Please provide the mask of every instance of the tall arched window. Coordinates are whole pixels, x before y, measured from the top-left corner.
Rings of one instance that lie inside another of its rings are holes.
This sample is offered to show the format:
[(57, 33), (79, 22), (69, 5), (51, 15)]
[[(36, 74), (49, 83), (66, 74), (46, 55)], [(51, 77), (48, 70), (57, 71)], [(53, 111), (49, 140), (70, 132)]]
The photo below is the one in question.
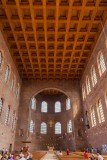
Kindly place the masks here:
[(84, 101), (86, 97), (86, 92), (85, 87), (86, 86), (82, 85), (82, 96)]
[(12, 118), (12, 123), (11, 128), (14, 129), (15, 125), (15, 111), (13, 111)]
[(47, 112), (47, 102), (43, 101), (41, 104), (41, 112)]
[(67, 132), (70, 133), (72, 132), (72, 121), (70, 119), (67, 124)]
[(103, 55), (104, 54), (100, 51), (98, 55), (97, 61), (98, 65), (99, 72), (100, 76), (106, 71), (106, 67)]
[(44, 122), (41, 123), (40, 133), (43, 134), (47, 134), (47, 124)]
[(58, 121), (55, 125), (55, 134), (61, 134), (61, 123), (59, 122)]
[(58, 100), (55, 104), (55, 112), (61, 112), (61, 104)]
[(97, 82), (97, 78), (95, 68), (96, 67), (92, 66), (91, 71), (91, 76), (93, 88), (95, 86)]
[(3, 106), (3, 98), (0, 98), (0, 114), (1, 114)]
[(33, 97), (31, 101), (31, 106), (32, 110), (35, 110), (36, 108), (36, 99)]
[(34, 123), (32, 119), (30, 122), (29, 132), (32, 133), (34, 132)]
[(8, 106), (7, 109), (5, 119), (5, 125), (8, 125), (9, 118), (10, 110), (10, 106)]
[(15, 92), (17, 99), (19, 95), (20, 90), (19, 92), (20, 88), (18, 83), (16, 90), (16, 92)]
[(0, 52), (0, 67), (1, 67), (3, 59), (1, 50)]
[(105, 120), (103, 109), (102, 102), (101, 104), (101, 99), (99, 99), (96, 105), (97, 105), (97, 110), (99, 122), (100, 123), (104, 122)]
[(96, 126), (96, 119), (94, 107), (92, 106), (90, 110), (91, 121), (92, 127)]
[(106, 105), (107, 107), (107, 90), (105, 94), (105, 99)]
[(11, 83), (10, 90), (12, 91), (14, 86), (14, 82), (15, 80), (13, 76)]
[(71, 107), (71, 103), (70, 98), (67, 98), (66, 101), (66, 110), (69, 110)]
[(86, 83), (87, 95), (91, 92), (90, 81), (88, 75), (86, 78)]
[(5, 79), (4, 77), (5, 84), (8, 80), (9, 74), (9, 66), (7, 66), (5, 74)]

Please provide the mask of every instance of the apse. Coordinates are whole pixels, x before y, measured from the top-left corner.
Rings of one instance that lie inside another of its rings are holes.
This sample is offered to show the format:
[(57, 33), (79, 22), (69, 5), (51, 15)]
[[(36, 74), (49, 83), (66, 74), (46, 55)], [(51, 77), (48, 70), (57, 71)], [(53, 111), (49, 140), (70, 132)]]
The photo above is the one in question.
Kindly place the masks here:
[(50, 147), (52, 147), (57, 150), (59, 149), (63, 150), (69, 147), (69, 148), (73, 150), (75, 148), (74, 143), (74, 129), (72, 109), (72, 100), (66, 95), (60, 91), (55, 89), (46, 89), (31, 98), (31, 101), (29, 113), (29, 123), (30, 121), (29, 128), (29, 129), (31, 140), (33, 136), (33, 140), (32, 143), (36, 143), (37, 150), (38, 149), (42, 150), (46, 150)]

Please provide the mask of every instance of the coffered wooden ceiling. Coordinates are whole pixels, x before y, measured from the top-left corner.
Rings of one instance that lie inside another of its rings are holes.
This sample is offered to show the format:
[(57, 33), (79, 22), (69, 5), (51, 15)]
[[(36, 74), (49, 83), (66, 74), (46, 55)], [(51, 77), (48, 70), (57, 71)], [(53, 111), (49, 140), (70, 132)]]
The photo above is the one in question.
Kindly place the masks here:
[(23, 79), (65, 79), (80, 78), (83, 73), (85, 67), (95, 45), (107, 17), (107, 0), (0, 0), (0, 26), (12, 56), (20, 74)]

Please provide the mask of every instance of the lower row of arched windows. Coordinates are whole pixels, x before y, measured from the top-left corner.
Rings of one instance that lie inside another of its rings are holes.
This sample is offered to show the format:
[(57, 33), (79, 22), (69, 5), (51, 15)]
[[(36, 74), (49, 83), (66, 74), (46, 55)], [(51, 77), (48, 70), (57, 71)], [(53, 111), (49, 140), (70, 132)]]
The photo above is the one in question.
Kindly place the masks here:
[[(4, 115), (5, 113), (5, 116), (4, 123), (6, 127), (9, 123), (9, 120), (12, 120), (11, 121), (10, 124), (11, 122), (11, 128), (14, 129), (15, 127), (16, 114), (15, 111), (13, 111), (12, 116), (11, 115), (11, 113), (9, 112), (11, 112), (10, 107), (10, 105), (8, 105), (6, 109)], [(0, 98), (0, 116), (2, 116), (3, 106), (3, 98)], [(10, 119), (11, 118), (10, 117), (12, 118)]]
[(97, 99), (99, 100), (97, 101), (96, 105), (92, 106), (90, 110), (90, 113), (91, 125), (93, 127), (97, 125), (97, 118), (100, 124), (101, 123), (105, 121), (104, 109), (102, 103), (101, 99)]
[[(62, 133), (61, 128), (61, 124), (62, 123), (59, 122), (55, 123), (54, 127), (55, 131), (55, 134), (61, 134)], [(40, 133), (43, 134), (47, 134), (47, 124), (44, 122), (42, 122), (40, 126)], [(72, 131), (72, 122), (70, 119), (67, 123), (67, 133), (71, 133)], [(33, 133), (35, 128), (35, 122), (34, 124), (33, 120), (30, 121), (29, 132), (32, 133)]]

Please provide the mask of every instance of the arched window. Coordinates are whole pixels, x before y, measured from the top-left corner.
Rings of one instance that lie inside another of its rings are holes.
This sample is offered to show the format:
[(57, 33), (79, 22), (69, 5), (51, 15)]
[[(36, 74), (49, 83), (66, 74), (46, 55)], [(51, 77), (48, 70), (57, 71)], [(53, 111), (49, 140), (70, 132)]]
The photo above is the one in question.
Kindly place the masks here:
[(0, 52), (0, 67), (1, 67), (3, 59), (1, 50)]
[(84, 101), (86, 97), (86, 92), (85, 87), (86, 86), (82, 85), (82, 96)]
[(61, 123), (59, 122), (58, 121), (55, 125), (55, 134), (61, 134)]
[(66, 101), (66, 110), (69, 110), (71, 107), (71, 103), (70, 98), (67, 98)]
[(107, 107), (107, 90), (105, 94), (105, 99), (106, 105)]
[(14, 85), (14, 83), (15, 81), (13, 76), (11, 83), (10, 89), (12, 92)]
[(101, 104), (101, 99), (99, 99), (97, 103), (97, 110), (99, 122), (100, 123), (104, 122), (105, 120), (103, 109), (102, 102)]
[(7, 66), (5, 74), (5, 79), (4, 77), (5, 84), (8, 80), (9, 74), (9, 66)]
[(41, 123), (40, 133), (43, 134), (47, 134), (47, 124), (44, 122)]
[(36, 99), (33, 97), (31, 101), (31, 106), (32, 110), (35, 110), (36, 108)]
[(87, 95), (91, 92), (90, 81), (87, 75), (86, 79), (86, 83)]
[(15, 111), (13, 111), (12, 118), (12, 123), (11, 128), (14, 129), (15, 125)]
[(32, 119), (30, 122), (29, 132), (32, 133), (34, 132), (34, 123)]
[(43, 101), (41, 105), (41, 112), (47, 112), (47, 102)]
[(16, 89), (16, 92), (15, 92), (17, 99), (19, 95), (19, 89), (20, 91), (19, 83)]
[(61, 112), (61, 104), (58, 100), (55, 104), (55, 112)]
[(0, 114), (1, 114), (3, 106), (3, 98), (0, 98)]
[(72, 132), (72, 121), (70, 119), (67, 124), (67, 132), (70, 133)]
[(7, 109), (5, 119), (5, 125), (8, 125), (9, 118), (10, 110), (10, 106), (8, 106)]
[(104, 60), (103, 53), (100, 51), (98, 55), (98, 60), (97, 58), (99, 72), (100, 76), (105, 72), (106, 68), (105, 61)]
[(96, 119), (94, 107), (92, 106), (90, 110), (91, 121), (92, 127), (96, 126)]
[(95, 68), (96, 67), (92, 66), (91, 71), (91, 76), (93, 88), (95, 86), (97, 82), (97, 78)]

